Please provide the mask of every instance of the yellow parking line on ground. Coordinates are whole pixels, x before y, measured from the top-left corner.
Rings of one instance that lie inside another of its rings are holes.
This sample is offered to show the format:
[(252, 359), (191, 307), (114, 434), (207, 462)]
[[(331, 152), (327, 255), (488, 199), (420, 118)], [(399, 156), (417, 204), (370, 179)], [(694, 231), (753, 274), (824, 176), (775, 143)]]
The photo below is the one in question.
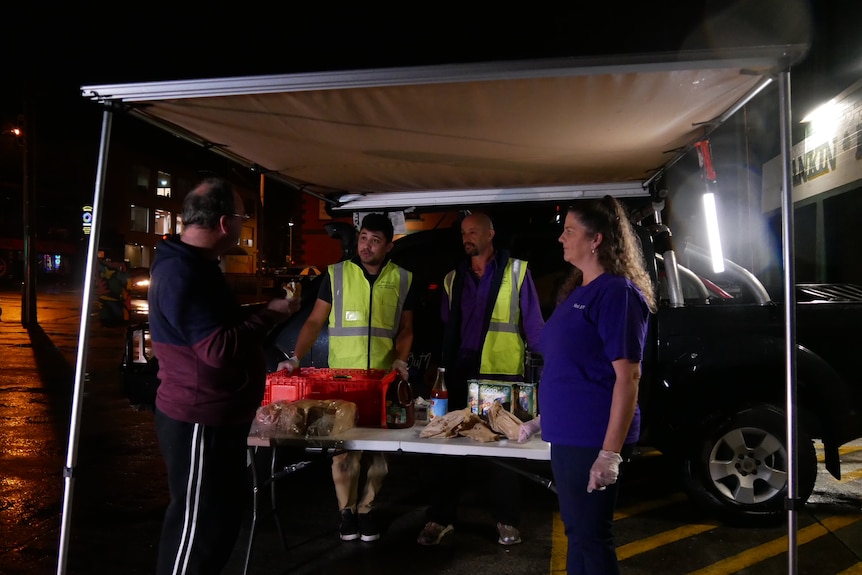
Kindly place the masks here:
[(854, 481), (862, 477), (862, 469), (859, 469), (845, 473), (842, 473), (841, 478), (842, 483)]
[(837, 575), (858, 575), (862, 574), (862, 562), (860, 562), (838, 573)]
[(550, 575), (566, 575), (567, 546), (567, 540), (559, 512), (553, 513), (552, 540), (550, 571)]
[[(788, 544), (788, 538), (786, 535), (722, 560), (688, 574), (689, 575), (725, 575), (737, 572), (786, 551)], [(811, 525), (798, 531), (797, 536), (797, 544), (802, 545), (823, 536), (856, 522), (862, 519), (862, 515), (832, 516), (817, 524)]]
[(683, 492), (675, 493), (668, 497), (663, 499), (657, 499), (645, 501), (619, 510), (615, 512), (614, 517), (615, 521), (668, 505), (683, 501), (687, 498)]
[[(839, 456), (862, 451), (862, 445), (847, 445), (839, 447)], [(825, 460), (825, 455), (823, 452), (823, 447), (822, 443), (815, 443), (815, 448), (818, 454), (817, 457), (818, 462), (823, 463)]]
[(617, 554), (618, 560), (622, 561), (631, 557), (680, 540), (714, 529), (719, 526), (716, 522), (711, 524), (692, 524), (683, 526), (632, 542), (617, 548)]
[[(553, 516), (552, 541), (550, 572), (553, 575), (564, 575), (566, 571), (567, 539), (559, 513), (555, 512)], [(666, 498), (647, 501), (621, 509), (614, 514), (615, 521), (679, 502), (684, 501), (687, 497), (682, 493), (675, 493)], [(641, 542), (634, 542), (620, 548), (621, 549), (639, 544)], [(630, 556), (643, 551), (637, 551), (633, 552), (625, 551)], [(682, 535), (676, 538), (683, 538), (697, 533), (691, 533), (687, 535)], [(666, 543), (656, 543), (655, 547)], [(636, 547), (630, 547), (632, 551)], [(715, 527), (711, 525), (710, 529)], [(705, 531), (705, 529), (697, 532)]]

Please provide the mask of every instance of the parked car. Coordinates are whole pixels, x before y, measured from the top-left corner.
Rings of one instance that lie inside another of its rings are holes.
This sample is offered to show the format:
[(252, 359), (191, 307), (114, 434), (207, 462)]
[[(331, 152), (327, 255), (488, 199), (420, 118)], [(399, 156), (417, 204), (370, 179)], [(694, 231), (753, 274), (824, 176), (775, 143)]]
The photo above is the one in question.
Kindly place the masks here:
[(308, 278), (312, 278), (321, 275), (321, 271), (315, 266), (290, 266), (286, 267), (275, 268), (272, 272), (272, 275), (277, 278), (303, 279)]
[(150, 272), (148, 267), (134, 267), (129, 269), (129, 289), (129, 293), (132, 298), (146, 299), (148, 295), (148, 290), (150, 282)]
[(122, 375), (122, 389), (132, 408), (138, 410), (153, 410), (155, 405), (155, 397), (159, 383), (158, 376), (158, 361), (153, 354), (148, 322), (130, 324), (126, 329), (123, 356), (121, 369)]

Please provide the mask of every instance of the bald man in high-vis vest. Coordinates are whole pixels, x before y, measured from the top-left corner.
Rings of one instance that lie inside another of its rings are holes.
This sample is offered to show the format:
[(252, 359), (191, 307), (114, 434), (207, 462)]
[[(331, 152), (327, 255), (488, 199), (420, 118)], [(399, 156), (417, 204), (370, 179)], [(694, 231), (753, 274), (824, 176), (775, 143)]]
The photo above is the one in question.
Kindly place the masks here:
[[(492, 221), (487, 214), (476, 212), (464, 218), (461, 225), (462, 244), (468, 257), (445, 277), (441, 313), (444, 329), (442, 359), (446, 372), (450, 411), (466, 407), (468, 398), (467, 380), (484, 379), (514, 382), (524, 382), (526, 345), (534, 352), (539, 351), (539, 339), (544, 322), (536, 289), (525, 261), (511, 257), (505, 250), (496, 250), (493, 243), (495, 232)], [(474, 481), (478, 476), (463, 468), (464, 458), (444, 460), (438, 468), (439, 475), (426, 516), (427, 522), (416, 540), (423, 545), (436, 545), (453, 529), (460, 492), (467, 476), (474, 478), (470, 483), (478, 483), (489, 491), (500, 545), (512, 545), (522, 542), (519, 529), (520, 511), (519, 480), (515, 473), (496, 466), (478, 472), (487, 477), (484, 481)]]
[[(324, 325), (328, 325), (329, 343), (328, 366), (332, 368), (396, 370), (405, 381), (408, 377), (407, 362), (413, 339), (413, 310), (412, 273), (391, 262), (387, 256), (393, 245), (394, 228), (385, 214), (369, 214), (363, 219), (358, 239), (357, 254), (351, 259), (328, 266), (327, 273), (323, 278), (314, 308), (300, 331), (294, 353), (277, 368), (292, 371), (298, 367), (301, 359), (312, 347)], [(332, 471), (341, 517), (339, 535), (342, 540), (376, 541), (380, 537), (379, 529), (370, 512), (375, 498), (388, 471), (387, 463), (383, 452), (365, 453), (371, 460), (361, 498), (358, 493), (362, 451), (350, 451), (333, 456)]]

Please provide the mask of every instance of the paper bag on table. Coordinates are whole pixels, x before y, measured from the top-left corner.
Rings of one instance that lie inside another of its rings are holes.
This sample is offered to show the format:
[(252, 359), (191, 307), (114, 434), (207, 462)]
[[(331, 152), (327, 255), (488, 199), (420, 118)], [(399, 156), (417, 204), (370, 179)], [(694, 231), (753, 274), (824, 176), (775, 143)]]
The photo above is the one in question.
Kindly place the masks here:
[(488, 417), (491, 429), (506, 436), (510, 440), (517, 441), (519, 437), (521, 422), (517, 417), (505, 409), (500, 402), (493, 402), (488, 411)]
[(495, 432), (477, 415), (471, 412), (470, 416), (466, 417), (456, 429), (457, 433), (480, 442), (491, 442), (499, 440), (499, 435)]
[(450, 412), (442, 416), (435, 417), (420, 433), (420, 438), (444, 438), (455, 437), (457, 433), (456, 429), (469, 415), (473, 415), (469, 408)]

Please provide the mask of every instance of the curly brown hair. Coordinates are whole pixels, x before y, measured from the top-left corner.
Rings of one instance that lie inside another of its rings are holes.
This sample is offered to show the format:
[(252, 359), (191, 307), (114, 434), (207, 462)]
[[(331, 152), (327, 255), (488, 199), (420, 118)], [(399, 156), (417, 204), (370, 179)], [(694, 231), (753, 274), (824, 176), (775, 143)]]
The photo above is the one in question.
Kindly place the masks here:
[[(652, 283), (643, 263), (642, 250), (631, 223), (621, 203), (609, 194), (600, 199), (594, 199), (571, 205), (566, 210), (574, 215), (590, 234), (602, 233), (603, 239), (596, 249), (599, 261), (605, 272), (626, 277), (641, 291), (651, 312), (656, 313), (656, 297)], [(581, 271), (574, 266), (572, 272), (560, 288), (557, 303), (561, 302), (577, 287), (581, 285), (583, 278)]]

